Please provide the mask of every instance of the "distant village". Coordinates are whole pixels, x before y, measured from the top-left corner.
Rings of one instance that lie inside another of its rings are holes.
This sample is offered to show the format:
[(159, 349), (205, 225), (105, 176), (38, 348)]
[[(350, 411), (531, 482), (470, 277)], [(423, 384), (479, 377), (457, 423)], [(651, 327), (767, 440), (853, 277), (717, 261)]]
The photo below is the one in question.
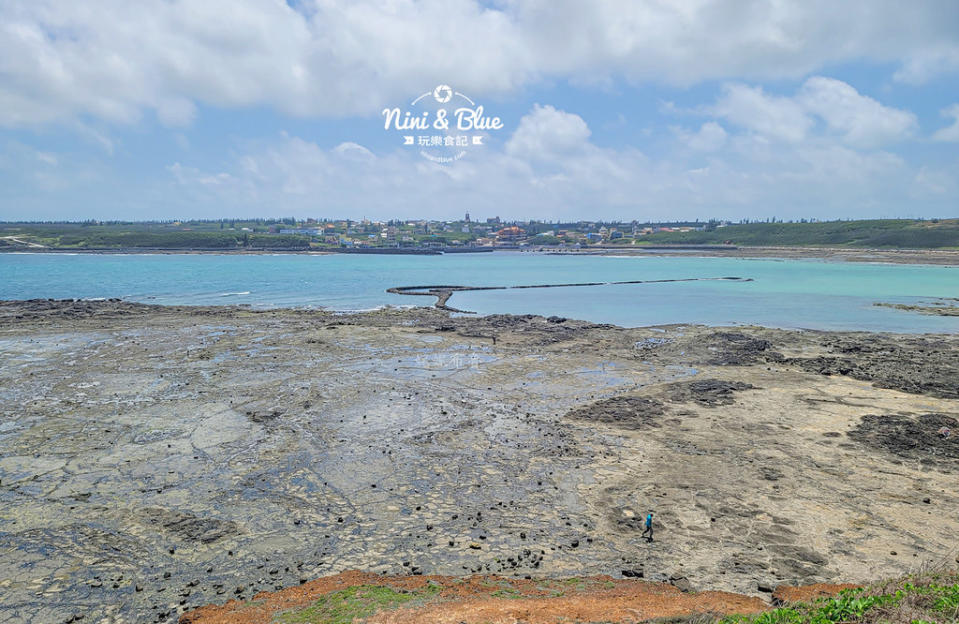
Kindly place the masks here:
[(507, 221), (497, 217), (474, 219), (468, 213), (460, 220), (392, 220), (299, 218), (207, 219), (150, 221), (0, 222), (0, 251), (37, 250), (110, 250), (315, 251), (350, 253), (403, 253), (432, 254), (493, 251), (501, 249), (557, 251), (636, 247), (771, 245), (839, 246), (844, 245), (911, 248), (956, 247), (959, 219), (906, 219), (821, 221), (805, 218), (790, 222), (771, 217), (765, 220), (648, 222), (630, 221)]
[[(730, 222), (719, 221), (659, 224), (632, 222), (589, 222), (555, 223), (539, 221), (504, 221), (497, 217), (475, 220), (467, 213), (461, 221), (404, 220), (377, 221), (363, 220), (307, 220), (270, 224), (267, 229), (272, 234), (310, 236), (314, 246), (424, 248), (474, 247), (503, 249), (547, 246), (581, 248), (592, 245), (628, 245), (640, 242), (645, 237), (656, 233), (706, 231), (726, 227)], [(250, 231), (254, 228), (242, 228)]]

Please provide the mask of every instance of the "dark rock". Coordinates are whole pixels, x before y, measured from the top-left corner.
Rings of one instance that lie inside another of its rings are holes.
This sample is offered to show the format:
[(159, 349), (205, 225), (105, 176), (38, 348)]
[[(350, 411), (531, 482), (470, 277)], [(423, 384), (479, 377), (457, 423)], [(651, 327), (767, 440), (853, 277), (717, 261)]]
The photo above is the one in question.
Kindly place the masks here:
[(706, 338), (705, 343), (699, 346), (705, 347), (711, 354), (706, 363), (712, 365), (748, 365), (764, 360), (780, 361), (783, 357), (777, 353), (770, 351), (771, 343), (767, 340), (756, 338), (737, 332), (717, 332)]
[(565, 416), (570, 419), (588, 422), (596, 422), (613, 425), (624, 429), (635, 430), (650, 428), (657, 428), (661, 426), (659, 417), (666, 413), (663, 404), (655, 399), (633, 396), (620, 396), (599, 401), (573, 410)]
[(251, 412), (247, 413), (252, 422), (261, 423), (268, 423), (278, 418), (284, 414), (285, 410), (279, 407), (275, 407), (265, 411)]
[(764, 466), (760, 468), (760, 473), (765, 480), (772, 481), (776, 481), (782, 478), (783, 474), (781, 471), (772, 467)]
[(900, 457), (922, 461), (931, 466), (959, 468), (959, 436), (943, 436), (939, 433), (942, 428), (952, 430), (959, 426), (959, 420), (943, 414), (922, 414), (917, 417), (898, 414), (886, 415), (867, 415), (862, 417), (859, 424), (848, 434), (851, 439), (868, 447)]
[[(183, 539), (196, 542), (209, 543), (216, 541), (226, 536), (239, 534), (238, 526), (233, 521), (220, 520), (212, 518), (201, 518), (188, 513), (160, 508), (143, 508), (136, 514), (142, 522), (152, 526), (157, 526)], [(175, 549), (170, 549), (171, 554)]]
[(704, 379), (670, 384), (666, 387), (666, 395), (670, 401), (681, 403), (692, 402), (708, 407), (713, 407), (735, 403), (734, 392), (746, 390), (755, 388), (751, 384), (737, 381), (728, 381), (713, 379)]
[(937, 338), (924, 338), (884, 337), (880, 335), (869, 335), (868, 337), (842, 336), (825, 341), (832, 354), (810, 358), (792, 358), (785, 361), (809, 371), (825, 375), (846, 375), (859, 380), (872, 382), (875, 387), (895, 389), (914, 394), (922, 394), (942, 398), (959, 398), (959, 351), (954, 344)]
[(671, 575), (669, 579), (669, 583), (678, 589), (683, 592), (688, 592), (692, 591), (692, 586), (689, 580), (684, 576), (676, 576), (674, 572), (674, 575)]

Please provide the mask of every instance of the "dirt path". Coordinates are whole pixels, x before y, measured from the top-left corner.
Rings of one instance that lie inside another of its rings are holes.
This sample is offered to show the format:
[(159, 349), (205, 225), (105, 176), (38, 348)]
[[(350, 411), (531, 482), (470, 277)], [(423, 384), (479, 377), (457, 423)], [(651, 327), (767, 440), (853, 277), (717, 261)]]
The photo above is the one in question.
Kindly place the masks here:
[(32, 248), (37, 248), (44, 249), (47, 247), (41, 244), (25, 240), (21, 238), (14, 236), (7, 236), (5, 237), (0, 237), (0, 239), (5, 239), (17, 244)]

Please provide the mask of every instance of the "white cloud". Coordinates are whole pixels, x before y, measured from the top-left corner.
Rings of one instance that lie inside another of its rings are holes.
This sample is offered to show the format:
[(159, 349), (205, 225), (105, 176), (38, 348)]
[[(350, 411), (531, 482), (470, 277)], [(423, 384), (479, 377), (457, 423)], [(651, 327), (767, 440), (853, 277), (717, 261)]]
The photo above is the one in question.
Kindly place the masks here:
[[(714, 122), (706, 122), (697, 131), (675, 133), (673, 151), (653, 159), (634, 148), (607, 148), (594, 143), (583, 117), (546, 105), (537, 105), (526, 115), (501, 150), (487, 148), (449, 166), (436, 165), (421, 158), (415, 150), (374, 153), (354, 143), (328, 149), (291, 135), (243, 154), (228, 171), (212, 174), (197, 171), (176, 178), (185, 196), (214, 212), (224, 205), (247, 214), (264, 214), (281, 205), (285, 213), (309, 216), (427, 217), (446, 218), (465, 212), (490, 216), (504, 211), (518, 218), (577, 219), (590, 215), (629, 219), (809, 217), (825, 218), (899, 214), (903, 206), (913, 206), (921, 186), (930, 187), (931, 174), (915, 170), (899, 156), (880, 150), (864, 150), (845, 144), (835, 135), (810, 136), (799, 142), (772, 142), (756, 132), (730, 133)], [(926, 209), (943, 216), (956, 194), (955, 190), (937, 193)], [(690, 150), (691, 144), (711, 150)]]
[(198, 184), (206, 187), (226, 185), (233, 181), (234, 177), (225, 172), (213, 173), (206, 173), (195, 168), (182, 166), (178, 161), (167, 168), (170, 172), (180, 183), (189, 184)]
[(903, 65), (894, 75), (895, 81), (913, 85), (920, 85), (928, 82), (939, 75), (953, 73), (959, 70), (959, 49), (954, 45), (924, 47), (918, 50), (905, 61)]
[(854, 147), (871, 148), (906, 139), (913, 135), (918, 126), (916, 116), (911, 112), (885, 106), (874, 99), (861, 94), (849, 84), (833, 78), (814, 76), (805, 81), (795, 96), (768, 95), (762, 88), (735, 83), (725, 85), (717, 103), (701, 111), (727, 120), (734, 124), (767, 138), (794, 143), (801, 143), (814, 134), (817, 120), (821, 120), (829, 132), (837, 136), (845, 143)]
[(824, 120), (830, 129), (837, 132), (850, 144), (868, 147), (879, 145), (908, 138), (919, 125), (913, 113), (884, 106), (872, 98), (861, 95), (850, 85), (839, 80), (816, 75), (805, 82), (796, 99), (806, 110), (817, 115)]
[(82, 138), (101, 149), (106, 153), (110, 155), (114, 154), (115, 145), (115, 141), (105, 132), (85, 123), (78, 121), (72, 124), (73, 130)]
[(697, 151), (710, 152), (720, 149), (725, 143), (727, 138), (727, 134), (724, 128), (720, 124), (711, 121), (703, 123), (698, 131), (694, 133), (687, 132), (680, 130), (678, 134), (679, 138), (690, 148)]
[(959, 171), (959, 166), (953, 171), (948, 171), (924, 166), (919, 169), (915, 176), (915, 193), (920, 199), (924, 196), (932, 195), (950, 197), (955, 197), (959, 189), (959, 178), (957, 178), (956, 171)]
[[(630, 147), (610, 147), (595, 139), (585, 116), (546, 104), (535, 104), (511, 131), (447, 167), (424, 160), (415, 149), (392, 147), (385, 151), (350, 141), (328, 146), (284, 132), (269, 139), (243, 139), (225, 159), (210, 159), (199, 150), (175, 150), (161, 179), (149, 171), (132, 177), (95, 149), (79, 158), (68, 149), (36, 148), (17, 143), (0, 144), (0, 218), (156, 218), (179, 214), (197, 217), (286, 215), (389, 218), (508, 214), (517, 218), (563, 219), (598, 218), (646, 219), (847, 217), (912, 214), (948, 216), (959, 202), (954, 165), (911, 162), (861, 137), (880, 135), (887, 142), (896, 136), (884, 118), (898, 112), (850, 90), (844, 83), (815, 80), (792, 96), (770, 94), (747, 85), (728, 85), (715, 105), (693, 109), (700, 115), (710, 112), (722, 115), (687, 128), (657, 131), (645, 140), (649, 153)], [(821, 117), (805, 99), (821, 90), (816, 83), (840, 94), (842, 106), (862, 106), (869, 125), (844, 124), (841, 114), (829, 123), (826, 110)], [(94, 207), (77, 215), (77, 205)]]
[(199, 103), (215, 107), (271, 107), (284, 113), (303, 116), (371, 115), (441, 81), (477, 97), (512, 92), (539, 80), (570, 80), (577, 84), (610, 84), (610, 77), (685, 85), (707, 80), (799, 78), (828, 65), (857, 61), (897, 64), (899, 79), (917, 82), (959, 69), (959, 42), (955, 35), (959, 6), (954, 0), (878, 4), (873, 0), (778, 2), (739, 0), (692, 0), (680, 3), (628, 0), (504, 0), (493, 4), (476, 0), (304, 0), (293, 7), (280, 0), (87, 0), (79, 3), (54, 0), (8, 0), (0, 4), (0, 127), (34, 125), (94, 117), (112, 123), (133, 123), (152, 110), (165, 125), (189, 124)]
[(375, 161), (376, 157), (372, 152), (363, 146), (353, 142), (344, 142), (334, 148), (333, 152), (342, 158), (356, 162), (362, 162), (369, 163)]
[[(37, 199), (41, 201), (48, 197), (56, 197), (61, 193), (68, 193), (79, 186), (95, 183), (102, 179), (103, 172), (87, 160), (70, 155), (47, 150), (41, 150), (17, 141), (10, 140), (0, 145), (0, 220), (5, 218), (3, 211), (21, 208), (20, 203)], [(17, 218), (32, 219), (40, 218), (40, 212), (28, 209), (23, 211)]]
[(791, 98), (766, 94), (761, 87), (752, 87), (740, 84), (724, 85), (723, 94), (709, 112), (742, 127), (769, 137), (791, 142), (803, 141), (814, 122), (801, 105)]
[(591, 133), (586, 123), (580, 116), (555, 109), (550, 105), (542, 106), (536, 104), (531, 112), (522, 118), (516, 130), (506, 144), (507, 152), (518, 157), (528, 159), (548, 159), (582, 149), (588, 141)]
[(192, 101), (179, 97), (173, 98), (164, 98), (157, 103), (156, 109), (158, 118), (163, 125), (171, 127), (186, 126), (192, 122), (196, 114), (196, 108)]
[(954, 104), (940, 112), (945, 117), (953, 117), (953, 122), (951, 125), (936, 131), (933, 135), (933, 139), (937, 141), (952, 142), (959, 142), (959, 104)]

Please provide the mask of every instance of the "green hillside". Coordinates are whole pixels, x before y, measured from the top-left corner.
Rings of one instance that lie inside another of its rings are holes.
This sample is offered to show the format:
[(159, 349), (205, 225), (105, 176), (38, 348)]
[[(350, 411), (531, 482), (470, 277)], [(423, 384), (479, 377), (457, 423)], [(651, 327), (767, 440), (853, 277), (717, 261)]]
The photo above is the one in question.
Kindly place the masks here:
[(922, 221), (910, 220), (876, 220), (803, 223), (759, 223), (739, 224), (688, 232), (662, 232), (643, 236), (637, 244), (731, 244), (743, 246), (811, 246), (834, 247), (913, 248), (959, 248), (959, 219)]

